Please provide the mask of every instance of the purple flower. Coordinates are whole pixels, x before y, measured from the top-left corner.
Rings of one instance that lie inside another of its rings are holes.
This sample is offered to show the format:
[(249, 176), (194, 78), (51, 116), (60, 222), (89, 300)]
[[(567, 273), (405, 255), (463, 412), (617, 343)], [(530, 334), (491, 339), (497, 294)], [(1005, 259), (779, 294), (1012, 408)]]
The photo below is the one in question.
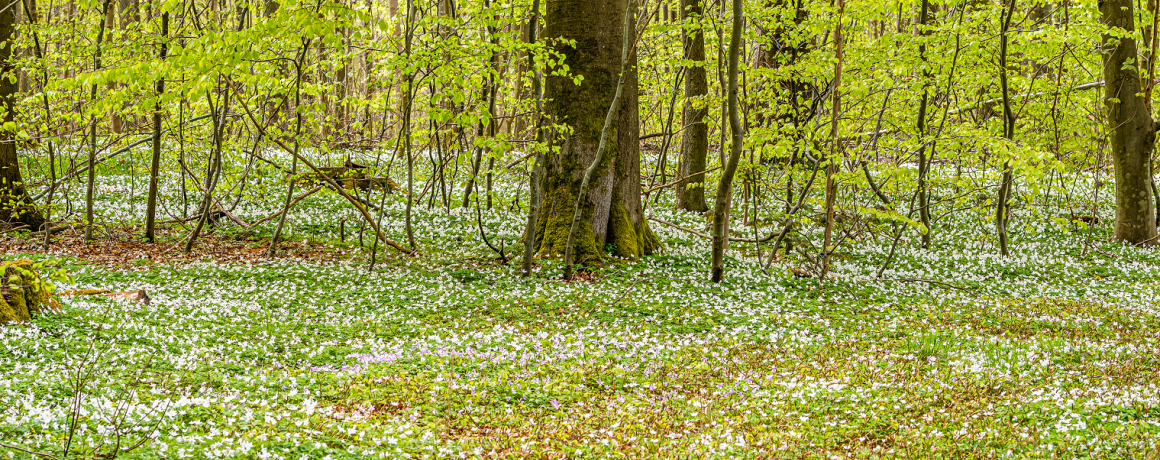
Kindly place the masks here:
[(550, 402), (554, 409), (559, 410), (560, 408), (560, 404), (557, 399), (552, 399)]

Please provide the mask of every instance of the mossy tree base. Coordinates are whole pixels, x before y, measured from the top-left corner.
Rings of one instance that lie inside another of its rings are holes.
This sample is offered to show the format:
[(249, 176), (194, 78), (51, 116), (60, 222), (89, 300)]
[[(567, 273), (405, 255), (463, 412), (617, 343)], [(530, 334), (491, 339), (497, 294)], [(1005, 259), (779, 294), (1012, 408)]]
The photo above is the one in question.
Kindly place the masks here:
[[(635, 223), (625, 204), (614, 202), (611, 206), (611, 211), (603, 240), (598, 243), (596, 233), (590, 225), (592, 210), (591, 205), (587, 208), (577, 233), (574, 248), (575, 261), (579, 264), (587, 264), (605, 260), (607, 255), (622, 259), (635, 260), (659, 251), (662, 246), (644, 218)], [(537, 254), (541, 257), (557, 258), (564, 255), (573, 214), (567, 200), (554, 200), (552, 208), (545, 207), (537, 222), (535, 245)]]
[(33, 261), (26, 259), (20, 259), (0, 264), (0, 309), (0, 324), (16, 323), (28, 321), (32, 315), (47, 309), (57, 309), (60, 305), (48, 291), (47, 286), (33, 269)]
[[(554, 141), (559, 147), (559, 153), (546, 155), (541, 183), (543, 198), (535, 235), (534, 248), (541, 257), (561, 257), (565, 252), (582, 179), (597, 157), (604, 124), (615, 94), (619, 91), (621, 99), (610, 128), (601, 162), (597, 164), (586, 194), (580, 201), (581, 218), (573, 249), (574, 263), (587, 264), (605, 260), (609, 255), (621, 259), (634, 260), (658, 251), (661, 245), (647, 224), (641, 201), (639, 154), (639, 87), (635, 54), (629, 54), (622, 87), (617, 88), (621, 78), (625, 15), (629, 2), (625, 0), (558, 0), (547, 3), (545, 36), (574, 40), (576, 45), (557, 45), (557, 51), (563, 54), (572, 76), (550, 75), (545, 79), (544, 106), (549, 118), (570, 128), (561, 131)], [(583, 76), (577, 85), (574, 75)]]

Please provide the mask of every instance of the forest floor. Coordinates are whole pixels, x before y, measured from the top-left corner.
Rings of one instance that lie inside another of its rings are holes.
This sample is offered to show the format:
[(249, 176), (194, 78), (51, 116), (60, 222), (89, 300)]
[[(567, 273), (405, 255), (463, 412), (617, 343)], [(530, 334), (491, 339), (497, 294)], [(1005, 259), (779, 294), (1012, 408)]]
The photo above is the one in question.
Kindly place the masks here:
[[(725, 284), (706, 282), (708, 241), (654, 222), (667, 251), (633, 263), (613, 263), (572, 282), (561, 281), (557, 263), (547, 260), (529, 280), (498, 260), (478, 241), (473, 210), (417, 210), (418, 259), (382, 254), (372, 271), (349, 223), (339, 238), (337, 220), (354, 215), (333, 197), (320, 196), (309, 213), (292, 215), (288, 242), (274, 261), (264, 257), (268, 240), (227, 226), (212, 233), (188, 257), (180, 253), (181, 228), (172, 226), (155, 246), (140, 243), (133, 223), (102, 229), (100, 242), (86, 246), (74, 232), (57, 236), (47, 252), (27, 234), (9, 233), (0, 242), (5, 257), (27, 256), (70, 271), (75, 279), (58, 289), (147, 290), (152, 305), (92, 296), (64, 297), (64, 310), (0, 332), (0, 443), (59, 457), (90, 458), (113, 453), (124, 459), (185, 458), (639, 458), (1157, 458), (1160, 450), (1160, 253), (1106, 242), (1099, 227), (1093, 235), (1048, 220), (1014, 219), (1014, 254), (1000, 258), (984, 228), (976, 222), (945, 223), (927, 252), (904, 237), (889, 269), (876, 276), (891, 248), (888, 234), (841, 249), (828, 281), (793, 274), (800, 263), (782, 259), (765, 273), (748, 247), (733, 245)], [(517, 251), (522, 212), (483, 211), (482, 225)], [(658, 206), (649, 213), (667, 221), (703, 231), (704, 218)], [(402, 240), (400, 218), (386, 229)], [(387, 220), (401, 216), (401, 204), (392, 203)], [(29, 457), (10, 447), (1, 456)]]

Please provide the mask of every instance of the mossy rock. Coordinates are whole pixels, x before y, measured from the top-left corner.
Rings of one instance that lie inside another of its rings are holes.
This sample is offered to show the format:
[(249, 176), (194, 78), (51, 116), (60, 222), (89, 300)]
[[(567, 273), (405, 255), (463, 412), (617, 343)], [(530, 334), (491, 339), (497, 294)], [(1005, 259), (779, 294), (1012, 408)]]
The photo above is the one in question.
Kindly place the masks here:
[(32, 315), (47, 309), (58, 309), (61, 305), (50, 293), (47, 285), (33, 269), (33, 261), (26, 259), (19, 259), (0, 263), (0, 309), (0, 324), (23, 322), (28, 321)]

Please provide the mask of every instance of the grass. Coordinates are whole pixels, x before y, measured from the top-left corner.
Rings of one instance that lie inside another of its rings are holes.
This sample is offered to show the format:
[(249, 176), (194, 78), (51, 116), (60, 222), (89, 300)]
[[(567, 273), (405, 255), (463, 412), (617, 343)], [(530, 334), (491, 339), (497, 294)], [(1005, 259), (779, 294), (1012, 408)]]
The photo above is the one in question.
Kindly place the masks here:
[[(149, 306), (95, 297), (69, 297), (62, 312), (0, 329), (0, 436), (3, 443), (57, 456), (92, 458), (115, 453), (123, 458), (668, 458), (1160, 458), (1160, 293), (1160, 259), (1154, 251), (1117, 245), (1068, 227), (1016, 214), (1012, 257), (999, 258), (983, 225), (967, 220), (942, 224), (929, 251), (917, 249), (908, 233), (881, 280), (875, 276), (890, 249), (889, 237), (847, 246), (836, 259), (833, 280), (794, 277), (798, 262), (783, 259), (766, 274), (754, 261), (751, 247), (733, 247), (725, 284), (705, 282), (707, 242), (665, 226), (653, 225), (668, 251), (633, 264), (615, 264), (593, 271), (590, 281), (560, 282), (557, 262), (544, 260), (532, 279), (521, 279), (515, 267), (497, 265), (474, 232), (474, 211), (419, 209), (415, 225), (424, 256), (416, 259), (389, 258), (368, 272), (364, 255), (331, 262), (287, 258), (253, 264), (194, 261), (99, 265), (59, 254), (30, 254), (70, 269), (76, 281), (61, 289), (146, 289), (155, 301)], [(290, 238), (324, 241), (358, 253), (356, 243), (337, 244), (337, 219), (354, 215), (331, 194), (308, 198), (290, 217)], [(484, 213), (484, 227), (510, 245), (520, 236), (521, 214), (495, 211)], [(664, 220), (703, 229), (701, 217), (671, 211), (662, 204), (650, 211)], [(401, 200), (388, 198), (386, 232), (402, 241)], [(103, 208), (111, 215), (131, 215), (113, 194), (103, 194)], [(267, 215), (272, 210), (252, 205), (242, 218)]]

